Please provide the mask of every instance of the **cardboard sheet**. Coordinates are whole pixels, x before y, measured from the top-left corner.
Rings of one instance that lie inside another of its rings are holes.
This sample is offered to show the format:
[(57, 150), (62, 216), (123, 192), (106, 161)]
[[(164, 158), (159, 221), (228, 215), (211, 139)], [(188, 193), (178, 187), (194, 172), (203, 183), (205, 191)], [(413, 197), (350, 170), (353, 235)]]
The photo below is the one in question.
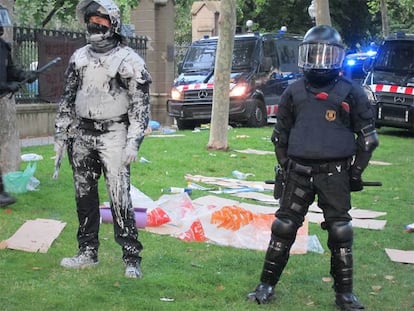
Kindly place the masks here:
[(385, 250), (388, 256), (392, 261), (397, 262), (403, 263), (414, 264), (414, 250), (408, 251), (394, 249), (390, 249), (386, 248)]
[(35, 220), (28, 220), (17, 230), (14, 235), (5, 241), (4, 241), (7, 248), (12, 249), (25, 251), (30, 252), (35, 252), (46, 253), (55, 239), (57, 238), (65, 226), (67, 224), (56, 220), (46, 219), (37, 219)]
[(273, 151), (269, 151), (259, 150), (247, 148), (248, 149), (239, 150), (235, 150), (236, 152), (249, 154), (264, 155), (273, 155), (276, 153)]
[(213, 185), (219, 186), (225, 188), (233, 188), (248, 187), (260, 189), (265, 190), (273, 191), (273, 184), (267, 184), (261, 181), (255, 181), (241, 180), (232, 178), (222, 177), (209, 177), (200, 175), (196, 175), (186, 174), (185, 179), (190, 182), (200, 182)]

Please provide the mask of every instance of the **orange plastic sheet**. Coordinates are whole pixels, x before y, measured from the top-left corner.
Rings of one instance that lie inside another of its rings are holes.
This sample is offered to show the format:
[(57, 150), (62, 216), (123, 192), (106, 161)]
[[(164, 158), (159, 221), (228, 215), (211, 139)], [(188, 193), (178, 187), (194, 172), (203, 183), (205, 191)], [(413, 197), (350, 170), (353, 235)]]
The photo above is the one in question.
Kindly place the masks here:
[(269, 222), (274, 221), (274, 216), (267, 214), (256, 214), (250, 211), (235, 205), (230, 206), (224, 206), (219, 210), (212, 213), (211, 218), (211, 224), (217, 224), (219, 228), (222, 228), (235, 231), (248, 224), (253, 223), (257, 226), (268, 226)]

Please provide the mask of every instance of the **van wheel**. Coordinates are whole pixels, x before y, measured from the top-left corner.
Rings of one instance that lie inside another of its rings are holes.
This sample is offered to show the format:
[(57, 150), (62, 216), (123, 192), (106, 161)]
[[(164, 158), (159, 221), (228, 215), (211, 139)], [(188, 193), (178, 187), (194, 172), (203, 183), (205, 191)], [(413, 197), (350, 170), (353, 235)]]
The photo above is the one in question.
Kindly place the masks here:
[(179, 130), (181, 130), (194, 129), (197, 123), (193, 120), (184, 120), (176, 118), (176, 123)]
[(264, 103), (260, 100), (256, 99), (254, 103), (254, 108), (253, 108), (249, 117), (247, 121), (247, 126), (252, 127), (261, 127), (267, 124), (267, 114), (266, 109)]

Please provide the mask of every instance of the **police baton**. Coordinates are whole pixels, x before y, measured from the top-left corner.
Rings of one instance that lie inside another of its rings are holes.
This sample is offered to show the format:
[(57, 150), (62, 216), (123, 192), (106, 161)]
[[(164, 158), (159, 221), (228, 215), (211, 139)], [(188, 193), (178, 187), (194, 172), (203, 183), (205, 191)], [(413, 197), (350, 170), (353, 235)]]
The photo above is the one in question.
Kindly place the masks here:
[[(362, 186), (369, 186), (367, 187), (374, 186), (382, 186), (382, 182), (378, 181), (362, 181)], [(276, 182), (273, 180), (267, 180), (266, 179), (265, 184), (273, 184)]]
[[(61, 57), (57, 57), (55, 58), (40, 68), (34, 71), (37, 75), (38, 76), (42, 73), (48, 69), (52, 66), (56, 64), (61, 61)], [(24, 84), (28, 82), (29, 79), (27, 78), (19, 82), (19, 88), (23, 86)], [(14, 92), (12, 92), (9, 98), (11, 98), (14, 94)], [(7, 93), (1, 96), (0, 97), (0, 98), (5, 96)]]
[[(55, 58), (40, 68), (38, 68), (37, 70), (33, 71), (38, 75), (49, 69), (52, 66), (56, 64), (61, 61), (61, 57), (57, 57)], [(25, 79), (19, 83), (21, 84), (19, 85), (24, 85), (22, 84), (27, 83), (28, 79)]]

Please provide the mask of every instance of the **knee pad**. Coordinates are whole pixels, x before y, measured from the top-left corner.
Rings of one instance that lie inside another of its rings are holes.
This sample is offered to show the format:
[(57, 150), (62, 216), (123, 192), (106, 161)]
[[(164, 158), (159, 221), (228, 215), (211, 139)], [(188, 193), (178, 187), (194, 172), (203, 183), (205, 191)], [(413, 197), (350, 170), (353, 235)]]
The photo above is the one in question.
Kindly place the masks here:
[(335, 222), (329, 223), (327, 227), (329, 235), (328, 240), (328, 244), (329, 248), (336, 247), (351, 247), (353, 240), (353, 229), (352, 224), (348, 221), (337, 221)]
[(292, 220), (285, 218), (276, 218), (273, 222), (271, 228), (272, 235), (283, 239), (290, 240), (295, 238), (298, 227)]

